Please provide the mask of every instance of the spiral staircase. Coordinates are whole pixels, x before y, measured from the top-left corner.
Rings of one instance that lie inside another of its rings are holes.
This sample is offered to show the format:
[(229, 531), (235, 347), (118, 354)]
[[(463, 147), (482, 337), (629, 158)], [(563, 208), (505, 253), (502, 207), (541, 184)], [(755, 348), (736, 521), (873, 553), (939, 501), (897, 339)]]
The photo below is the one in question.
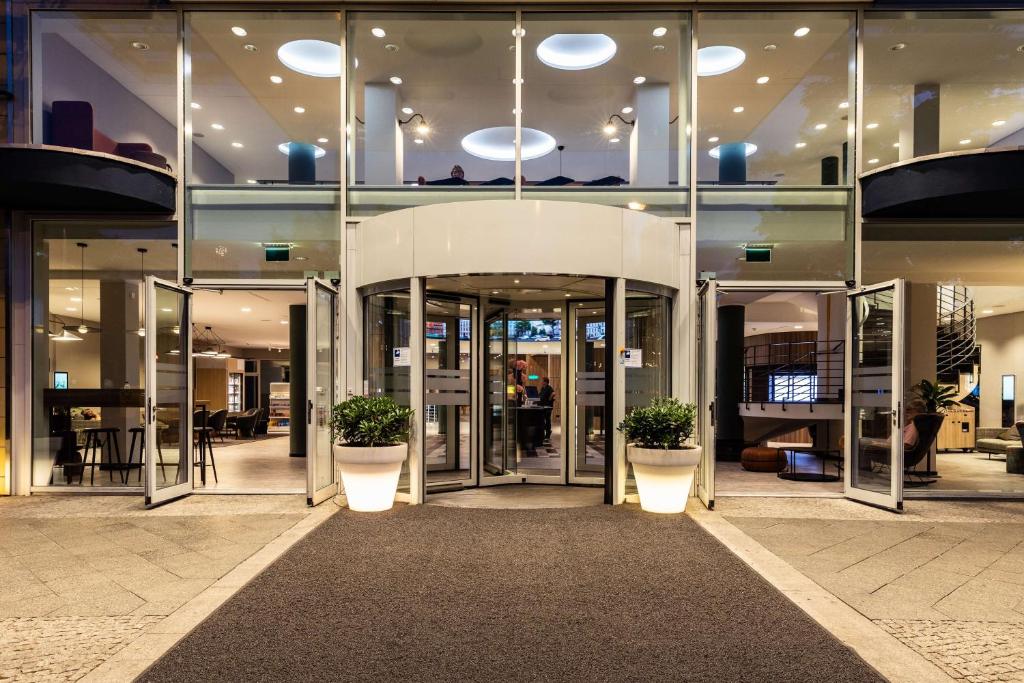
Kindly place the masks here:
[(937, 289), (937, 333), (936, 337), (937, 377), (940, 383), (963, 387), (961, 380), (962, 375), (967, 374), (977, 378), (976, 366), (978, 362), (977, 335), (974, 302), (968, 288), (958, 285), (939, 285)]

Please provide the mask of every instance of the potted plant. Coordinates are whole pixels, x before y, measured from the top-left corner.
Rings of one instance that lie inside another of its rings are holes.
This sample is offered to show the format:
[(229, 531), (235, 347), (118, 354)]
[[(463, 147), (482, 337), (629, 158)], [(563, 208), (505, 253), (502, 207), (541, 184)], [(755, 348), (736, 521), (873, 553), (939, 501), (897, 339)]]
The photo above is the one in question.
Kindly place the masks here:
[(414, 410), (400, 406), (389, 396), (356, 396), (333, 406), (329, 425), (333, 439), (339, 444), (335, 460), (350, 509), (365, 512), (382, 511), (392, 508), (402, 465), (407, 456), (409, 429)]
[(627, 457), (633, 468), (642, 510), (660, 513), (679, 513), (684, 511), (696, 468), (701, 456), (701, 447), (686, 443), (693, 433), (696, 416), (696, 406), (693, 402), (684, 404), (674, 398), (657, 398), (647, 407), (636, 408), (626, 416), (618, 428), (627, 438)]
[(937, 414), (957, 404), (955, 397), (957, 391), (955, 387), (950, 385), (941, 385), (933, 383), (926, 379), (921, 379), (919, 383), (910, 389), (924, 403), (928, 414)]

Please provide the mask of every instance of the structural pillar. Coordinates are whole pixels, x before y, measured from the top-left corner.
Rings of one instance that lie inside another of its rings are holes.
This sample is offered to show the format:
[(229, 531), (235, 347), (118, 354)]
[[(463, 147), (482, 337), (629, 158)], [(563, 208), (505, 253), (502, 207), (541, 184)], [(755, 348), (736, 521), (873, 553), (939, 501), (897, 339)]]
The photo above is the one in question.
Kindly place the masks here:
[(719, 148), (719, 184), (745, 184), (747, 179), (746, 164), (746, 146), (745, 142), (721, 144)]
[(635, 121), (630, 136), (630, 185), (642, 187), (663, 187), (669, 184), (670, 158), (670, 92), (668, 84), (651, 83), (637, 86), (635, 101)]
[[(100, 314), (100, 388), (108, 390), (141, 389), (143, 381), (140, 362), (144, 356), (140, 349), (144, 343), (144, 338), (137, 333), (143, 322), (140, 317), (142, 281), (100, 281), (100, 299), (102, 303)], [(130, 428), (139, 426), (142, 415), (141, 406), (131, 408), (107, 406), (101, 407), (101, 427), (118, 429), (117, 440), (122, 462), (127, 462), (127, 438)], [(102, 461), (109, 462), (105, 448)]]
[(403, 136), (398, 122), (399, 104), (397, 88), (392, 84), (367, 83), (364, 90), (365, 126), (364, 159), (365, 179), (366, 185), (401, 185), (403, 181)]
[(289, 306), (289, 388), (290, 410), (289, 426), (290, 456), (295, 457), (306, 457), (307, 415), (307, 404), (306, 309), (306, 304), (294, 304)]
[(940, 127), (940, 88), (938, 83), (927, 83), (923, 84), (915, 84), (913, 102), (913, 156), (918, 157), (927, 155), (936, 154), (940, 151), (939, 141)]
[(289, 184), (315, 184), (316, 169), (315, 164), (315, 148), (313, 144), (290, 142), (288, 158), (288, 178)]
[(744, 371), (743, 356), (745, 309), (741, 304), (718, 307), (717, 361), (716, 374), (716, 420), (715, 425), (716, 457), (725, 460), (738, 460), (744, 444), (744, 431), (743, 420), (739, 413), (739, 406), (743, 399), (743, 377)]

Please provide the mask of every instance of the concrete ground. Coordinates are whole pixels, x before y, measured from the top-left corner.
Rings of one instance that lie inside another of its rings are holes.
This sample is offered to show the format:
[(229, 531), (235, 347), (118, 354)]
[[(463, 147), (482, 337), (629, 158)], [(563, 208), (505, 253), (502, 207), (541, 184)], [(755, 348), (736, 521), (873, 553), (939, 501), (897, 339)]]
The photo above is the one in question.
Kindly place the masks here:
[(944, 671), (953, 679), (980, 683), (991, 681), (1024, 681), (1024, 503), (973, 501), (910, 501), (905, 514), (897, 515), (844, 500), (828, 499), (727, 497), (716, 499), (716, 512), (742, 532)]
[(0, 681), (76, 681), (109, 664), (128, 646), (144, 638), (193, 602), (218, 589), (241, 566), (257, 571), (337, 506), (310, 511), (303, 496), (263, 496), (195, 496), (154, 510), (144, 511), (139, 496), (37, 496), (26, 498), (0, 498)]

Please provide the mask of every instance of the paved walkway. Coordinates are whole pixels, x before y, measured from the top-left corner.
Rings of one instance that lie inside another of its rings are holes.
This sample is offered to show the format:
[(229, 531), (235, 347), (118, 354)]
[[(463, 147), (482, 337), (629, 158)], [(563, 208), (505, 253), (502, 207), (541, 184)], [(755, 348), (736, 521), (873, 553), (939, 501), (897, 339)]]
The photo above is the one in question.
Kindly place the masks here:
[(839, 499), (720, 498), (716, 502), (720, 514), (750, 537), (945, 671), (951, 678), (980, 683), (991, 681), (1024, 681), (1024, 503), (911, 501), (906, 514), (896, 515)]
[(0, 498), (0, 677), (0, 681), (72, 681), (81, 679), (208, 589), (243, 562), (310, 515), (303, 496), (199, 496), (146, 512), (139, 497), (119, 496), (58, 497)]

